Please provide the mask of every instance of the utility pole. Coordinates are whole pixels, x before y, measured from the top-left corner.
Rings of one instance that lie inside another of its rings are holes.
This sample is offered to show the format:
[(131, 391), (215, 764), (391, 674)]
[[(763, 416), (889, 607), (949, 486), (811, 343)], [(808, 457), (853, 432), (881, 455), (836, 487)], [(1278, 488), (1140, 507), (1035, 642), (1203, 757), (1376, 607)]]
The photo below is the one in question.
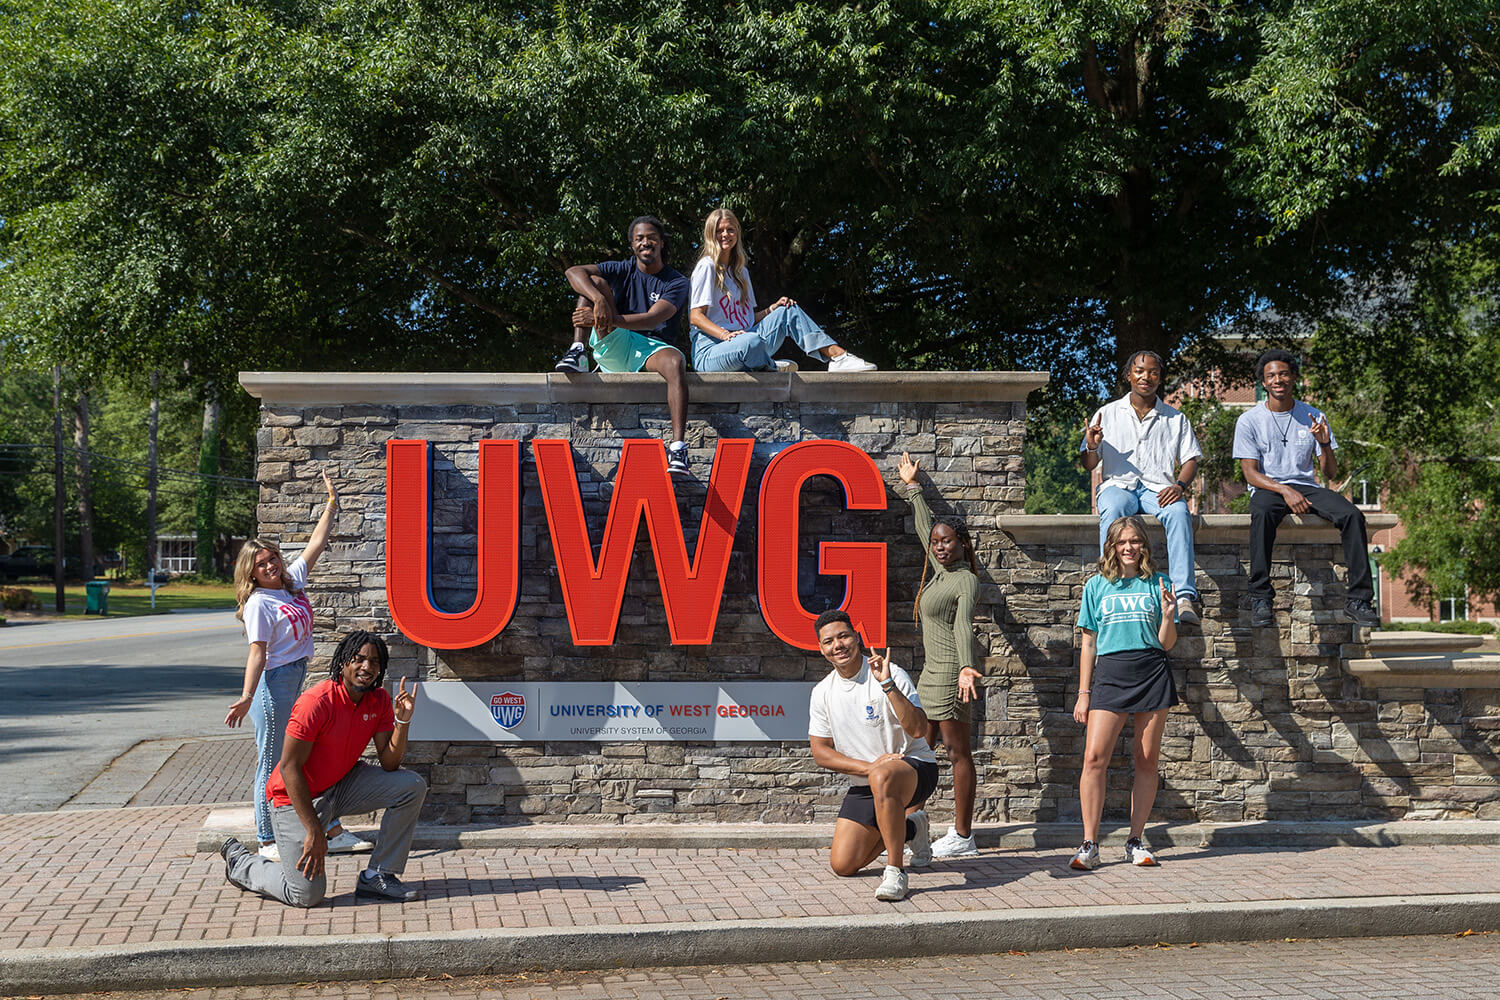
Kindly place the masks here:
[(55, 605), (57, 613), (63, 614), (66, 609), (64, 586), (65, 556), (65, 497), (62, 444), (61, 399), (61, 365), (55, 364), (53, 368), (54, 412), (54, 476), (55, 488), (54, 563)]
[(159, 409), (159, 369), (153, 369), (151, 376), (151, 397), (148, 413), (148, 441), (147, 460), (148, 468), (146, 510), (146, 558), (148, 572), (154, 573), (158, 566), (157, 507), (158, 474), (157, 463), (157, 448)]

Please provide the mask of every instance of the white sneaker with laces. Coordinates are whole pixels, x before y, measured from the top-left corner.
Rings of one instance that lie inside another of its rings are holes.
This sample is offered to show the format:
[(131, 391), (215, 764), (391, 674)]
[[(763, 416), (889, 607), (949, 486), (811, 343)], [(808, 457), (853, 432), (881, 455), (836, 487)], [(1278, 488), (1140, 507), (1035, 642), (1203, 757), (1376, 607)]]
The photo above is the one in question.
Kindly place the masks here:
[(672, 476), (692, 478), (693, 474), (688, 459), (688, 447), (685, 443), (680, 445), (668, 447), (668, 471)]
[(851, 352), (846, 352), (828, 361), (828, 372), (843, 373), (876, 371), (877, 367)]
[(884, 870), (883, 878), (876, 892), (876, 900), (887, 901), (899, 901), (907, 895), (908, 889), (908, 878), (906, 872), (902, 869), (887, 865)]
[(1094, 870), (1100, 865), (1100, 855), (1096, 843), (1092, 841), (1085, 841), (1080, 847), (1070, 862), (1070, 867), (1076, 870)]
[(966, 837), (957, 834), (956, 827), (950, 826), (948, 833), (932, 844), (932, 853), (935, 858), (947, 858), (975, 856), (979, 853), (972, 833)]
[(1129, 838), (1126, 843), (1124, 851), (1126, 861), (1137, 866), (1156, 866), (1158, 863), (1152, 851), (1137, 838)]
[(933, 849), (930, 834), (930, 825), (928, 816), (924, 810), (919, 810), (906, 817), (913, 823), (914, 833), (908, 844), (910, 852), (910, 864), (917, 867), (930, 865), (933, 858)]
[(275, 843), (261, 845), (258, 852), (259, 856), (264, 857), (274, 862), (280, 862), (280, 856), (278, 848)]
[(369, 852), (373, 850), (374, 843), (359, 837), (346, 829), (335, 837), (328, 838), (327, 843), (328, 853), (354, 853)]

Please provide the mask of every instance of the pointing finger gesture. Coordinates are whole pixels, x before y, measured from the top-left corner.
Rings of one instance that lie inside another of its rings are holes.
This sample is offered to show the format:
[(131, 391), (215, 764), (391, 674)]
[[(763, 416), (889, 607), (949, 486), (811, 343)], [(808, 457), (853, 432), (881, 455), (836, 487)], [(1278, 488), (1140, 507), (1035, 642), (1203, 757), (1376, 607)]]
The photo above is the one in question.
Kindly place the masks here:
[(1161, 605), (1164, 618), (1174, 614), (1178, 601), (1175, 594), (1169, 586), (1166, 579), (1162, 578), (1160, 583), (1161, 591)]
[(398, 720), (407, 721), (411, 719), (414, 709), (417, 689), (414, 682), (411, 692), (406, 690), (406, 678), (402, 677), (399, 681), (399, 688), (393, 706)]
[(1327, 445), (1330, 441), (1331, 436), (1330, 434), (1326, 416), (1320, 415), (1310, 426), (1310, 431), (1315, 441), (1322, 445)]
[(1093, 424), (1086, 423), (1085, 432), (1085, 445), (1090, 451), (1097, 450), (1102, 442), (1104, 435), (1101, 415), (1096, 413)]

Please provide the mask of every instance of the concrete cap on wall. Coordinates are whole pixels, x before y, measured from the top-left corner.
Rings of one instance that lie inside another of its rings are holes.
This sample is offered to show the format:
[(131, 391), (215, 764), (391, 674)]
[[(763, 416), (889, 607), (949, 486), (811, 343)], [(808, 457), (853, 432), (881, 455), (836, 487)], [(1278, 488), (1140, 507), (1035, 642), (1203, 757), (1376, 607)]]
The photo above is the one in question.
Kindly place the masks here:
[[(505, 405), (584, 402), (660, 404), (664, 399), (663, 379), (654, 373), (610, 374), (421, 372), (379, 373), (347, 372), (240, 372), (241, 386), (268, 406), (355, 405)], [(702, 403), (732, 403), (749, 401), (834, 403), (911, 401), (941, 403), (1024, 402), (1030, 392), (1048, 384), (1048, 372), (928, 372), (886, 371), (836, 375), (824, 372), (688, 374), (690, 400)]]

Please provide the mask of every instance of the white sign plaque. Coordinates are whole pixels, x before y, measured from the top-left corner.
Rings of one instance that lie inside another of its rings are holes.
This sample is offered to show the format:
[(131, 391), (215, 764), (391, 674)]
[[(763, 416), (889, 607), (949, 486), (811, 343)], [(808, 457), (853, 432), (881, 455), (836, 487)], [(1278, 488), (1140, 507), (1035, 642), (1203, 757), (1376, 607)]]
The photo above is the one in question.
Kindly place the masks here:
[(626, 741), (696, 741), (721, 742), (804, 741), (808, 738), (808, 708), (814, 682), (507, 682), (421, 681), (410, 736), (414, 740), (461, 742)]

